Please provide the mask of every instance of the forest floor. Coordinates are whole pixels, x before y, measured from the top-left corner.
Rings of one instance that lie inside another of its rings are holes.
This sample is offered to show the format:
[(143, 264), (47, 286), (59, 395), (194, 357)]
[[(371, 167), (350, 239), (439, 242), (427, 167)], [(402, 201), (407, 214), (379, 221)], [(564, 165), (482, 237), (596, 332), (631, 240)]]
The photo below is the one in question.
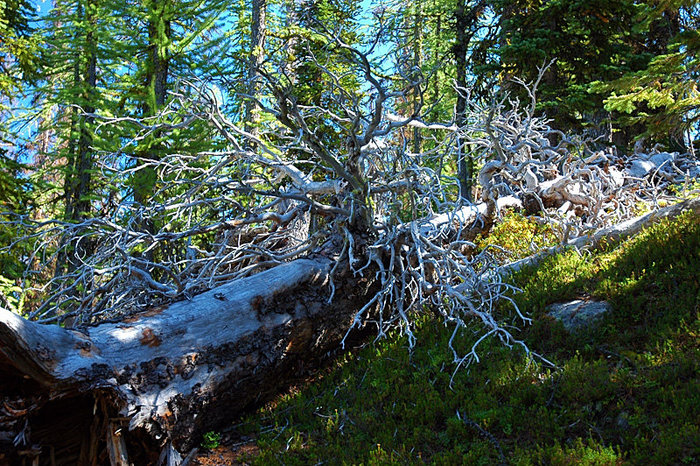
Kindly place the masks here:
[[(313, 464), (511, 464), (516, 465), (700, 464), (700, 218), (687, 216), (658, 224), (632, 239), (588, 255), (570, 251), (550, 258), (536, 268), (519, 271), (511, 280), (523, 290), (512, 298), (534, 321), (516, 333), (531, 349), (554, 363), (555, 367), (491, 340), (480, 348), (481, 361), (456, 371), (448, 341), (453, 330), (430, 316), (420, 317), (414, 330), (419, 343), (410, 351), (406, 337), (397, 333), (340, 357), (328, 368), (263, 408), (219, 432), (208, 432), (193, 465), (268, 464), (304, 465)], [(546, 313), (546, 305), (578, 298), (609, 301), (613, 309), (596, 325), (571, 333)], [(539, 242), (547, 233), (515, 214), (488, 238), (513, 250), (516, 256), (527, 254), (525, 237)], [(455, 345), (467, 352), (478, 335), (476, 326), (463, 332)], [(499, 312), (511, 312), (506, 305)]]

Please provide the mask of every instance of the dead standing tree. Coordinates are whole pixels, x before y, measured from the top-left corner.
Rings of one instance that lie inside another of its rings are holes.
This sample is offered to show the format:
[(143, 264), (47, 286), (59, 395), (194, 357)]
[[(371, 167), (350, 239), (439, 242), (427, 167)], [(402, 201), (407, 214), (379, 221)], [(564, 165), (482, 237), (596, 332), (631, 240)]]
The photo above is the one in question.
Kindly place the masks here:
[[(0, 443), (11, 446), (13, 458), (24, 455), (45, 464), (154, 463), (178, 464), (203, 434), (275, 392), (304, 365), (314, 365), (344, 343), (351, 330), (375, 323), (380, 335), (393, 326), (400, 326), (413, 343), (412, 314), (430, 306), (459, 332), (470, 318), (484, 323), (483, 339), (494, 336), (508, 345), (518, 344), (496, 313), (496, 304), (509, 291), (486, 251), (474, 256), (468, 234), (491, 224), (505, 200), (532, 194), (545, 212), (551, 190), (565, 201), (600, 210), (605, 189), (579, 193), (582, 176), (567, 171), (560, 183), (553, 169), (570, 165), (570, 143), (564, 139), (554, 147), (547, 122), (502, 102), (484, 107), (473, 105), (466, 126), (425, 124), (417, 114), (405, 119), (395, 114), (393, 104), (414, 92), (415, 83), (404, 88), (374, 73), (368, 55), (342, 43), (336, 36), (325, 38), (335, 60), (344, 60), (370, 91), (355, 94), (318, 58), (315, 65), (324, 73), (336, 108), (304, 107), (297, 102), (283, 71), (260, 70), (266, 84), (257, 106), (279, 123), (253, 135), (226, 118), (214, 93), (206, 85), (174, 96), (162, 115), (174, 115), (170, 121), (104, 120), (104, 124), (128, 123), (141, 127), (141, 138), (156, 131), (162, 134), (202, 119), (218, 130), (228, 149), (193, 155), (174, 154), (121, 171), (103, 160), (102, 170), (114, 180), (115, 192), (127, 192), (132, 171), (148, 169), (158, 174), (157, 191), (148, 207), (128, 202), (128, 195), (108, 215), (76, 224), (16, 222), (38, 238), (36, 253), (26, 262), (50, 264), (57, 254), (72, 254), (76, 266), (68, 276), (55, 277), (42, 289), (47, 299), (25, 319), (0, 309), (0, 393)], [(461, 205), (458, 180), (442, 174), (440, 167), (453, 158), (456, 140), (470, 139), (481, 155), (482, 205)], [(409, 125), (439, 133), (434, 146), (419, 154), (407, 152), (395, 135)], [(324, 146), (309, 122), (320, 117), (346, 141), (342, 148)], [(97, 247), (90, 256), (55, 249), (55, 245), (78, 244), (89, 239)], [(297, 221), (309, 215), (314, 219), (304, 238), (289, 239)], [(456, 363), (479, 359), (476, 344), (467, 355), (454, 352)], [(588, 180), (598, 182), (600, 171), (588, 168)], [(44, 324), (72, 322), (73, 328)], [(528, 321), (516, 308), (516, 319)], [(143, 230), (145, 223), (159, 228)]]

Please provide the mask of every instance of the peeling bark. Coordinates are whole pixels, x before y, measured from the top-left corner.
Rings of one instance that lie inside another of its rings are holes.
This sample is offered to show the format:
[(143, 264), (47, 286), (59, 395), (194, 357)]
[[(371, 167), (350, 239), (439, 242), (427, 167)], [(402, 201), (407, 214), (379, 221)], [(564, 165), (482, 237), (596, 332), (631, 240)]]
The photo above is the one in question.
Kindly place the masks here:
[[(141, 461), (154, 462), (160, 449), (171, 444), (175, 452), (184, 452), (194, 447), (203, 433), (227, 423), (233, 416), (271, 396), (305, 367), (312, 367), (336, 348), (350, 326), (354, 311), (376, 291), (372, 280), (341, 273), (335, 280), (336, 293), (329, 303), (331, 260), (324, 258), (297, 260), (163, 308), (151, 309), (124, 320), (76, 330), (34, 323), (0, 309), (0, 393), (7, 402), (0, 415), (0, 450), (8, 458), (17, 459), (19, 450), (33, 448), (41, 463), (51, 464), (50, 455), (60, 450), (69, 461), (57, 464), (125, 463), (138, 454)], [(62, 429), (61, 419), (82, 427), (70, 435), (56, 436), (56, 430)], [(12, 441), (18, 439), (19, 446), (13, 450)], [(12, 404), (21, 409), (7, 410)]]

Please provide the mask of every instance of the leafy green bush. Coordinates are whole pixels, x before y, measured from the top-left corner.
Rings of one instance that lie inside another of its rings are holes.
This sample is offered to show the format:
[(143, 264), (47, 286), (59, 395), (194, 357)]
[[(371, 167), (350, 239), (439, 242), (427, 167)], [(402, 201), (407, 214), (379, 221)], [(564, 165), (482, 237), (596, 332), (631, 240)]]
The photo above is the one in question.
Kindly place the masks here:
[(487, 235), (480, 234), (475, 241), (478, 251), (491, 246), (497, 246), (491, 248), (492, 253), (502, 262), (517, 260), (529, 256), (543, 248), (556, 243), (556, 238), (552, 229), (549, 225), (544, 225), (517, 212), (508, 212), (491, 230)]

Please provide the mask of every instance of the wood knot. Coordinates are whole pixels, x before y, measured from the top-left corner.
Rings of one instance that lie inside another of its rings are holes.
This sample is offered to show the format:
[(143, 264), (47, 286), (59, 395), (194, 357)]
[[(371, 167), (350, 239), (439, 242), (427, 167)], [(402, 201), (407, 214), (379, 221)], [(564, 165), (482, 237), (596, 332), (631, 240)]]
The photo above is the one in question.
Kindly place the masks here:
[(161, 338), (159, 337), (157, 333), (150, 328), (146, 328), (142, 331), (142, 335), (140, 341), (142, 345), (146, 345), (150, 347), (155, 347), (159, 346), (162, 342)]
[(251, 306), (255, 312), (260, 312), (263, 310), (264, 302), (264, 298), (259, 295), (254, 297), (251, 301)]
[(48, 361), (53, 359), (54, 355), (54, 351), (53, 351), (49, 348), (43, 345), (39, 344), (38, 343), (36, 350), (36, 354), (39, 359), (43, 361)]

